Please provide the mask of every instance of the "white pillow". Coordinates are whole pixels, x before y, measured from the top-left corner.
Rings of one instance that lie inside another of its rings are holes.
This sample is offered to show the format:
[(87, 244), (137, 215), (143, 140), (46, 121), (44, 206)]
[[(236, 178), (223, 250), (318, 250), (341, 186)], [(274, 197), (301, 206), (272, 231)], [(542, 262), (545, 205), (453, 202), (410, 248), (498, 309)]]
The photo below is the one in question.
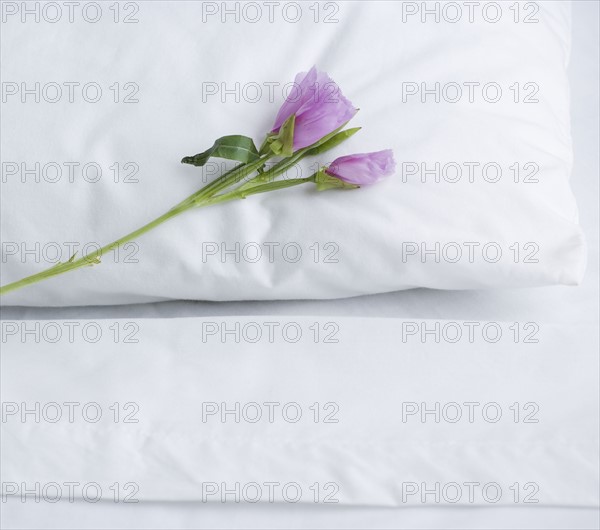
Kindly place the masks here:
[[(308, 188), (296, 188), (184, 214), (103, 260), (103, 264), (70, 273), (5, 295), (3, 305), (76, 305), (127, 303), (166, 299), (252, 299), (331, 298), (419, 287), (447, 289), (495, 288), (579, 283), (585, 266), (585, 246), (568, 180), (572, 161), (566, 67), (570, 45), (570, 7), (562, 2), (510, 4), (489, 2), (479, 4), (403, 2), (328, 2), (315, 4), (144, 2), (117, 13), (102, 5), (98, 23), (86, 22), (98, 16), (75, 8), (70, 22), (65, 7), (60, 20), (47, 9), (39, 12), (40, 21), (22, 13), (18, 3), (3, 15), (2, 204), (2, 284), (12, 282), (70, 257), (73, 249), (91, 251), (155, 218), (214, 176), (218, 161), (201, 169), (179, 164), (180, 159), (208, 148), (217, 136), (242, 133), (262, 142), (296, 73), (317, 64), (338, 82), (344, 94), (361, 110), (351, 123), (364, 129), (340, 147), (302, 165), (303, 174), (341, 155), (392, 148), (399, 166), (396, 175), (368, 189), (317, 193)], [(68, 163), (77, 163), (70, 177)]]

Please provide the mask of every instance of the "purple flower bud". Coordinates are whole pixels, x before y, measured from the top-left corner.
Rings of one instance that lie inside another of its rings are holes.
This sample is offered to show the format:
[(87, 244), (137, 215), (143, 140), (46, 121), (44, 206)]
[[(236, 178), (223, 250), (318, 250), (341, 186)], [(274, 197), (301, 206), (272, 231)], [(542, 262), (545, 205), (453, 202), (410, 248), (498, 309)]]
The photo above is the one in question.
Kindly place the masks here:
[(351, 184), (360, 185), (366, 185), (373, 184), (381, 179), (394, 173), (395, 169), (395, 163), (392, 150), (388, 149), (377, 152), (344, 156), (337, 159), (324, 171), (329, 175)]
[(299, 73), (296, 77), (293, 88), (277, 114), (272, 133), (277, 133), (282, 125), (292, 114), (296, 114), (294, 134), (294, 149), (300, 149), (311, 145), (349, 121), (357, 112), (350, 101), (344, 97), (336, 84), (326, 73), (317, 71), (315, 66), (308, 72)]

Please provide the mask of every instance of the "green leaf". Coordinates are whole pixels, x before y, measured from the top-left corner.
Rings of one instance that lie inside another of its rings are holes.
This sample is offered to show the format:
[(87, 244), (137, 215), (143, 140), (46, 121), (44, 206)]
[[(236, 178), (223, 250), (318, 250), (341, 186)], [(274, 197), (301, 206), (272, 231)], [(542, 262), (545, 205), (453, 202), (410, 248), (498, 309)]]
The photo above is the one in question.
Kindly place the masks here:
[(362, 128), (360, 127), (356, 127), (339, 132), (327, 140), (323, 143), (313, 148), (308, 150), (306, 153), (307, 156), (313, 156), (327, 151), (335, 147), (343, 142), (347, 139), (352, 136)]
[(184, 157), (181, 162), (186, 164), (190, 164), (196, 166), (204, 166), (211, 157), (233, 160), (244, 163), (255, 161), (259, 158), (258, 151), (252, 139), (248, 137), (240, 135), (231, 135), (219, 138), (211, 148), (194, 156)]
[(322, 167), (315, 175), (315, 180), (317, 191), (323, 191), (329, 189), (356, 189), (361, 186), (347, 183), (338, 178), (332, 176), (326, 173)]
[[(322, 145), (328, 142), (334, 137), (348, 124), (350, 120), (348, 120), (339, 127), (310, 146), (309, 146), (298, 151), (298, 153), (303, 153), (303, 155), (310, 151), (318, 148)], [(354, 129), (349, 129), (352, 130)]]

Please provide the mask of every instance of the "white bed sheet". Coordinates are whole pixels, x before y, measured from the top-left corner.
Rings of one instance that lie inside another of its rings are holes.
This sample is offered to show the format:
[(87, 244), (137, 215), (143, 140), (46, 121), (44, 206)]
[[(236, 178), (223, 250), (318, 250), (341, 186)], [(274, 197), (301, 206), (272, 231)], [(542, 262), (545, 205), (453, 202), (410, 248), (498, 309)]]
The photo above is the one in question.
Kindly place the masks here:
[[(586, 348), (589, 325), (585, 320), (569, 328), (544, 322), (471, 322), (366, 318), (253, 316), (247, 317), (79, 321), (70, 339), (58, 321), (37, 337), (29, 320), (25, 340), (14, 326), (6, 332), (1, 365), (2, 399), (14, 409), (3, 416), (2, 473), (4, 484), (99, 483), (102, 499), (113, 498), (108, 487), (119, 482), (123, 493), (134, 490), (138, 501), (329, 503), (352, 506), (495, 505), (598, 507), (600, 489), (596, 479), (599, 407), (595, 401), (597, 354)], [(70, 420), (62, 403), (78, 403)], [(36, 402), (45, 411), (36, 419), (30, 411)], [(277, 483), (269, 494), (268, 483)]]
[(242, 506), (200, 505), (192, 503), (147, 503), (133, 507), (105, 503), (98, 505), (33, 505), (24, 510), (15, 504), (9, 504), (5, 509), (5, 519), (15, 523), (3, 528), (29, 530), (43, 528), (62, 530), (108, 529), (112, 528), (141, 530), (206, 529), (256, 529), (293, 530), (309, 528), (349, 530), (360, 529), (428, 530), (437, 529), (462, 530), (522, 530), (526, 529), (547, 530), (596, 530), (600, 522), (597, 510), (587, 509), (538, 507), (534, 508), (447, 508), (439, 507), (398, 509), (357, 507), (334, 508), (298, 506), (264, 505)]
[[(573, 14), (574, 29), (571, 68), (573, 128), (575, 159), (572, 184), (579, 203), (582, 224), (590, 243), (588, 271), (582, 287), (576, 288), (547, 288), (493, 292), (447, 292), (419, 290), (344, 300), (316, 302), (227, 303), (223, 304), (178, 302), (113, 308), (66, 308), (62, 309), (2, 308), (3, 319), (33, 318), (37, 319), (201, 316), (206, 315), (249, 315), (253, 314), (378, 316), (441, 319), (516, 320), (526, 319), (558, 324), (567, 328), (574, 322), (587, 324), (584, 342), (586, 350), (598, 352), (598, 170), (598, 81), (598, 5), (594, 2), (575, 2)], [(2, 527), (7, 528), (111, 528), (200, 528), (307, 527), (350, 528), (598, 528), (598, 510), (554, 508), (417, 508), (407, 509), (274, 507), (202, 506), (178, 503), (150, 503), (131, 508), (108, 504), (75, 506), (18, 504), (10, 503), (2, 507)], [(565, 362), (569, 361), (570, 344), (558, 342), (553, 349), (565, 353)], [(589, 370), (597, 370), (597, 365), (591, 364)]]

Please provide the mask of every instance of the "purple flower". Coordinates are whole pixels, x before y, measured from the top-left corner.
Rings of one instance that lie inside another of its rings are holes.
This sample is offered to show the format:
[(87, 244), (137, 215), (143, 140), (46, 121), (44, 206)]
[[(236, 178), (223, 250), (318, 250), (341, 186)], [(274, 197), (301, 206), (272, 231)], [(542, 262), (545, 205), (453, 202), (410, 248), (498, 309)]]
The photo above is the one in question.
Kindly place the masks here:
[(315, 66), (308, 72), (299, 73), (296, 77), (293, 88), (277, 114), (272, 133), (277, 133), (282, 125), (292, 114), (296, 114), (294, 133), (293, 149), (300, 149), (311, 145), (349, 121), (357, 112), (350, 101), (343, 96), (339, 88), (326, 73), (317, 71)]
[(377, 152), (344, 156), (337, 159), (324, 171), (329, 175), (351, 184), (360, 185), (366, 185), (373, 184), (381, 179), (394, 173), (395, 167), (395, 163), (392, 150), (388, 149)]

